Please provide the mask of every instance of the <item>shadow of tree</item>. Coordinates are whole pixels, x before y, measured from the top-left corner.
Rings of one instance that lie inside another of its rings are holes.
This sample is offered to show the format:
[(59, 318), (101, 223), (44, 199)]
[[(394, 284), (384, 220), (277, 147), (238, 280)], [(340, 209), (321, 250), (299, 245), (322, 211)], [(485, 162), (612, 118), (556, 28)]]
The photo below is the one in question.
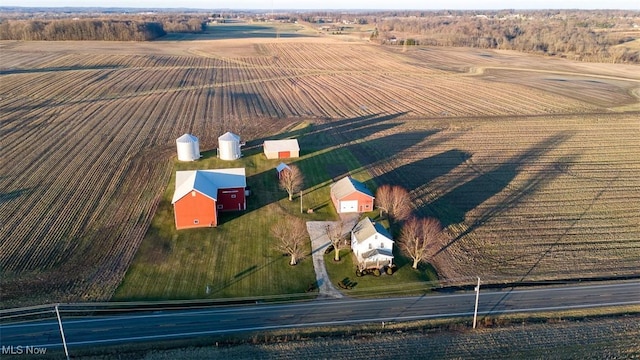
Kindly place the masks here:
[[(589, 205), (583, 210), (581, 214), (572, 221), (570, 226), (565, 229), (558, 237), (554, 242), (550, 244), (544, 252), (542, 252), (536, 261), (526, 273), (524, 273), (520, 279), (520, 281), (524, 281), (534, 270), (539, 265), (541, 261), (549, 255), (552, 251), (572, 230), (583, 218), (593, 207), (603, 194), (606, 190), (606, 188), (602, 188), (591, 201)], [(573, 162), (575, 157), (567, 159), (569, 162)], [(558, 169), (558, 163), (552, 166), (554, 169)], [(547, 176), (544, 180), (550, 181)], [(610, 181), (613, 182), (617, 180), (617, 178)]]
[(0, 70), (0, 75), (18, 74), (35, 73), (60, 72), (70, 71), (87, 70), (106, 70), (119, 69), (124, 67), (121, 65), (113, 64), (115, 65), (104, 65), (84, 66), (74, 65), (76, 66), (54, 67), (35, 68), (25, 69), (8, 69)]
[(9, 202), (18, 198), (24, 195), (28, 195), (32, 193), (33, 192), (35, 188), (26, 188), (22, 189), (17, 190), (0, 193), (0, 205)]
[(407, 256), (401, 251), (397, 245), (393, 247), (394, 261), (392, 262), (396, 265), (397, 271), (406, 267), (411, 268), (409, 270), (417, 272), (421, 281), (431, 281), (438, 278), (437, 272), (435, 268), (430, 264), (425, 262), (420, 262), (417, 269), (412, 269), (413, 260)]
[(225, 281), (217, 283), (214, 285), (207, 285), (207, 294), (211, 296), (221, 292), (226, 289), (233, 285), (258, 272), (266, 268), (273, 266), (278, 263), (282, 256), (274, 256), (267, 262), (259, 266), (257, 265), (252, 265), (248, 267), (231, 278)]
[[(305, 177), (305, 192), (317, 187), (327, 182), (341, 178), (355, 171), (365, 169), (372, 164), (360, 162), (360, 169), (351, 168), (338, 160), (343, 158), (345, 153), (353, 153), (358, 152), (363, 143), (351, 142), (389, 130), (398, 125), (398, 123), (380, 123), (394, 118), (403, 114), (403, 113), (393, 115), (375, 116), (368, 116), (339, 121), (334, 124), (328, 124), (316, 127), (298, 138), (301, 147), (302, 157), (289, 162), (298, 166), (301, 170)], [(252, 211), (285, 198), (286, 194), (279, 189), (275, 171), (268, 170), (248, 177), (247, 184), (252, 188), (252, 194), (247, 203), (247, 211)], [(402, 135), (393, 135), (374, 140), (384, 142), (386, 138), (390, 138), (394, 143), (398, 142), (395, 138)], [(256, 143), (251, 150), (253, 155), (261, 150)], [(413, 142), (405, 141), (402, 146), (411, 146)], [(369, 157), (369, 161), (378, 161), (377, 157)], [(287, 138), (290, 133), (281, 134), (282, 138)]]
[(445, 175), (463, 163), (471, 157), (471, 154), (458, 149), (452, 149), (402, 166), (396, 169), (392, 172), (383, 174), (376, 178), (376, 182), (381, 183), (394, 183), (399, 184), (404, 187), (407, 191), (412, 192), (439, 177)]
[(328, 147), (337, 146), (352, 141), (357, 140), (357, 130), (363, 128), (400, 117), (406, 114), (406, 112), (390, 114), (369, 114), (357, 117), (340, 120), (334, 120), (330, 119), (317, 121), (305, 128), (287, 131), (279, 134), (272, 135), (265, 137), (259, 137), (247, 142), (246, 147), (248, 149), (259, 147), (261, 152), (262, 143), (266, 140), (277, 140), (291, 138), (297, 138), (300, 145), (300, 156), (307, 155), (316, 151), (325, 149)]
[[(563, 132), (542, 141), (536, 144), (523, 153), (508, 160), (492, 169), (477, 176), (457, 187), (418, 210), (423, 216), (434, 216), (440, 219), (444, 226), (465, 222), (467, 213), (474, 209), (495, 195), (505, 190), (524, 167), (538, 161), (540, 157), (559, 146), (570, 138), (571, 134)], [(517, 206), (543, 186), (552, 181), (559, 172), (549, 171), (559, 165), (554, 163), (546, 166), (549, 168), (537, 172), (517, 188), (509, 188), (507, 194), (503, 200), (476, 216), (472, 223), (467, 226), (465, 230), (458, 234), (435, 253), (437, 255), (462, 238), (495, 217)]]

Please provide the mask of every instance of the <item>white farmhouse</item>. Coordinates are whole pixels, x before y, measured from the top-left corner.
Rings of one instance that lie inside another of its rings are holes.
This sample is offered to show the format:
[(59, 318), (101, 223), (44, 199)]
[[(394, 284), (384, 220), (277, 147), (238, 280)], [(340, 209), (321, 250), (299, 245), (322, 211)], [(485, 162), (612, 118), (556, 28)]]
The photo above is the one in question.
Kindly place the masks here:
[(381, 224), (374, 222), (368, 217), (360, 221), (354, 228), (351, 233), (351, 247), (355, 255), (360, 266), (364, 268), (379, 268), (392, 265), (393, 261), (393, 246), (394, 242), (389, 233)]

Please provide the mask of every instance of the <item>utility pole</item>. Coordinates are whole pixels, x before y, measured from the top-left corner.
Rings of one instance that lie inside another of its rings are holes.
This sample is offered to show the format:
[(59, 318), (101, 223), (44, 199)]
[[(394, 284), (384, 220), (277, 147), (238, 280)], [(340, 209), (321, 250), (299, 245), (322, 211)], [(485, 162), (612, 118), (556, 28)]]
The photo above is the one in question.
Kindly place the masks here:
[(479, 299), (480, 281), (480, 279), (478, 276), (477, 278), (478, 280), (477, 285), (475, 288), (476, 293), (475, 306), (473, 322), (473, 329), (475, 329), (476, 328), (477, 318), (478, 307)]
[(67, 346), (65, 337), (61, 320), (58, 308), (58, 305), (56, 305), (55, 308), (55, 310), (57, 317), (61, 334), (63, 345), (65, 351), (66, 359), (69, 360), (71, 360), (70, 359)]
[(303, 213), (303, 209), (302, 194), (302, 189), (300, 192), (300, 207), (301, 213)]

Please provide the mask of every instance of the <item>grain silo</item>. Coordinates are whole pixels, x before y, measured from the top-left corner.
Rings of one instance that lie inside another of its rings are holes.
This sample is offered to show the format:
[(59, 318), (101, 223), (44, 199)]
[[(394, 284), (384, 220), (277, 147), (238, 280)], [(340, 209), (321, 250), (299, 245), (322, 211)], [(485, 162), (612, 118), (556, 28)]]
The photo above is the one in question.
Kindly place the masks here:
[(200, 158), (199, 143), (198, 138), (192, 135), (188, 134), (184, 134), (176, 140), (177, 152), (177, 156), (179, 161), (192, 161), (196, 160)]
[(227, 132), (218, 138), (218, 157), (223, 160), (235, 160), (241, 157), (241, 149), (240, 136), (230, 132)]

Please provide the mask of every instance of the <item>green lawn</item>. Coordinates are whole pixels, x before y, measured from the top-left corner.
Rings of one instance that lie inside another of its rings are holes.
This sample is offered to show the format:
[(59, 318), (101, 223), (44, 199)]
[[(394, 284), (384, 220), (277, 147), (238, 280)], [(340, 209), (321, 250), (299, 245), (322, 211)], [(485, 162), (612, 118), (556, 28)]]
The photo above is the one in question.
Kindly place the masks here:
[[(174, 170), (182, 170), (245, 167), (247, 176), (247, 184), (251, 189), (246, 211), (221, 214), (220, 225), (215, 228), (176, 230), (171, 200), (175, 186), (175, 173), (168, 185), (152, 223), (123, 281), (114, 295), (113, 300), (151, 300), (216, 298), (303, 294), (316, 279), (310, 255), (293, 267), (288, 265), (289, 258), (274, 250), (269, 230), (276, 219), (284, 215), (296, 216), (308, 221), (335, 220), (337, 215), (329, 197), (329, 185), (336, 179), (349, 174), (373, 187), (370, 176), (347, 148), (338, 146), (323, 132), (305, 124), (279, 137), (297, 135), (302, 149), (300, 158), (287, 161), (299, 166), (305, 176), (305, 186), (301, 202), (298, 194), (289, 202), (286, 192), (279, 189), (275, 169), (280, 160), (268, 160), (262, 153), (261, 142), (247, 145), (242, 158), (234, 161), (224, 161), (217, 158), (215, 151), (201, 153), (204, 158), (195, 162), (173, 162)], [(414, 271), (400, 259), (398, 272), (392, 276), (358, 278), (358, 286), (350, 291), (355, 292), (392, 286), (402, 283), (419, 283), (436, 278), (432, 271)], [(343, 262), (334, 266), (331, 257), (327, 263), (333, 283), (346, 277), (355, 278), (355, 266), (348, 255)]]
[[(175, 186), (175, 174), (171, 179), (148, 232), (113, 300), (149, 300), (239, 297), (290, 294), (303, 294), (316, 279), (310, 255), (295, 266), (288, 265), (288, 258), (273, 249), (273, 241), (270, 235), (270, 228), (276, 218), (288, 214), (308, 220), (327, 220), (336, 218), (335, 211), (329, 202), (329, 187), (331, 179), (327, 174), (325, 167), (343, 163), (347, 169), (357, 169), (357, 161), (348, 151), (340, 149), (316, 150), (312, 148), (302, 153), (300, 158), (288, 161), (299, 165), (306, 177), (306, 185), (302, 199), (302, 214), (299, 195), (289, 202), (286, 193), (278, 188), (275, 167), (281, 160), (267, 160), (262, 153), (261, 146), (248, 144), (241, 159), (234, 161), (222, 161), (216, 157), (215, 151), (202, 153), (203, 158), (195, 162), (177, 162), (173, 164), (175, 170), (210, 169), (215, 168), (246, 167), (247, 183), (253, 193), (247, 198), (247, 211), (221, 214), (221, 224), (215, 228), (176, 230), (171, 200)], [(297, 133), (303, 140), (306, 129), (292, 129), (291, 133)], [(309, 208), (314, 209), (313, 213), (306, 213)]]
[[(394, 246), (394, 261), (398, 268), (393, 275), (383, 274), (377, 277), (371, 274), (360, 277), (356, 276), (356, 268), (355, 257), (349, 249), (341, 249), (340, 254), (340, 261), (334, 262), (334, 252), (324, 255), (325, 264), (331, 281), (335, 287), (339, 289), (347, 296), (379, 296), (402, 295), (410, 295), (423, 294), (430, 291), (430, 281), (437, 281), (437, 275), (434, 269), (429, 265), (420, 265), (416, 271), (411, 266), (411, 261), (400, 254)], [(338, 285), (340, 281), (344, 284), (350, 284), (352, 288), (348, 290), (341, 289)]]

